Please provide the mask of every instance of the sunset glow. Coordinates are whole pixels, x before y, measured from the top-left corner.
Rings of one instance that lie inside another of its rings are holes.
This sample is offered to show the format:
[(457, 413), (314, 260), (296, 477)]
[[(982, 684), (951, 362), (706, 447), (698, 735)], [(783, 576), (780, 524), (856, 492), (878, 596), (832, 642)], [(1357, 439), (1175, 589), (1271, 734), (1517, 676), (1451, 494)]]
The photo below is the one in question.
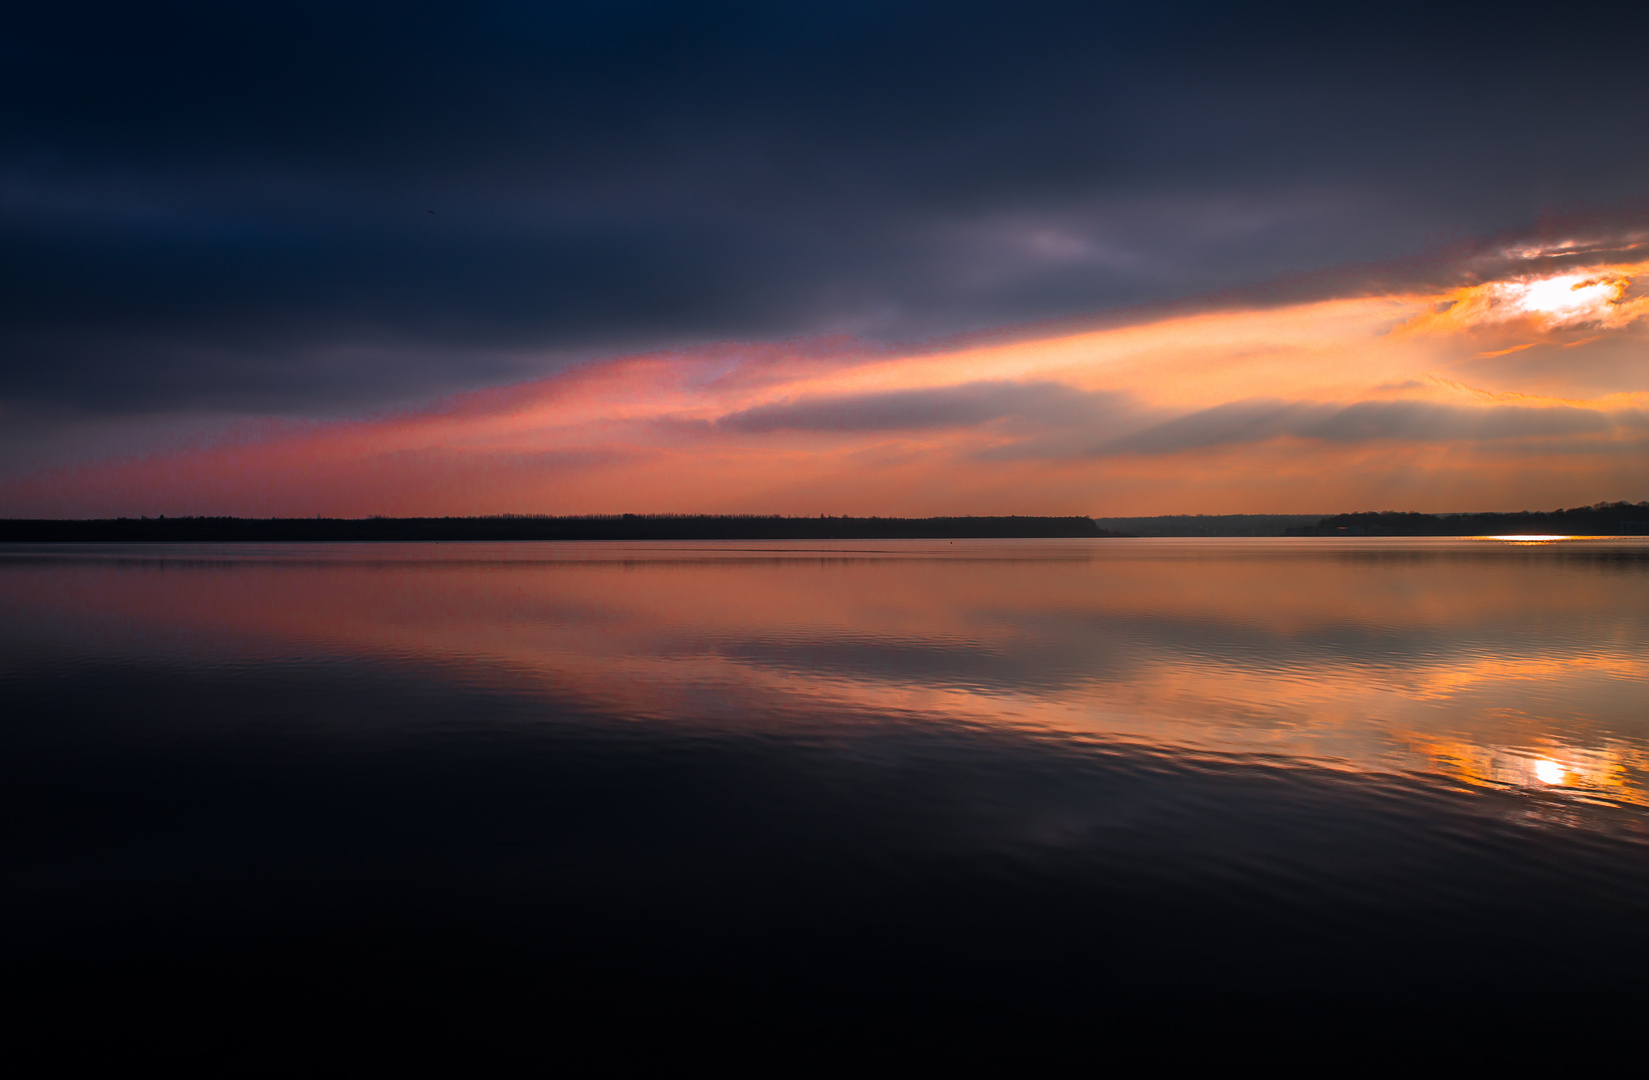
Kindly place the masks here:
[(0, 503), (11, 516), (186, 514), (303, 515), (648, 512), (916, 513), (1069, 513), (1345, 509), (1401, 503), (1428, 509), (1597, 499), (1633, 487), (1649, 444), (1649, 393), (1637, 389), (1644, 300), (1624, 298), (1646, 270), (1642, 263), (1428, 294), (1352, 297), (1279, 307), (1217, 310), (1086, 331), (958, 340), (926, 349), (888, 350), (847, 339), (703, 348), (598, 361), (549, 378), (451, 398), (409, 412), (327, 422), (254, 421), (196, 447), (12, 476), (0, 486)]
[(0, 32), (0, 910), (21, 1060), (213, 1054), (214, 1061), (449, 1054), (469, 1073), (512, 1051), (610, 1066), (787, 1060), (1152, 1061), (1186, 1047), (1224, 1067), (1293, 1050), (1320, 1071), (1369, 1060), (1479, 1060), (1634, 1029), (1649, 969), (1649, 77), (1636, 5), (1569, 15), (1476, 5), (865, 3), (57, 0), (9, 5)]

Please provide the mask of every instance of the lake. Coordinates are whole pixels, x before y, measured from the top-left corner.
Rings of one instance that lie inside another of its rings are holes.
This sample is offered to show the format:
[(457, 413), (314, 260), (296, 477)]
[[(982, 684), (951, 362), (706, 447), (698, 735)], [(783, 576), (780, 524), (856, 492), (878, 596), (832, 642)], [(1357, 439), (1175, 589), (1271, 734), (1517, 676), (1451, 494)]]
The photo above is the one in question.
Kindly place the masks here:
[(1354, 1029), (1400, 1039), (1428, 1029), (1565, 1032), (1644, 1005), (1649, 973), (1649, 541), (1111, 539), (1027, 541), (11, 546), (0, 550), (0, 906), (9, 980), (60, 1006), (260, 998), (522, 1010), (572, 1025), (668, 1015), (713, 1030), (975, 1038), (996, 1030), (1117, 1039), (1153, 1023), (1195, 1032)]

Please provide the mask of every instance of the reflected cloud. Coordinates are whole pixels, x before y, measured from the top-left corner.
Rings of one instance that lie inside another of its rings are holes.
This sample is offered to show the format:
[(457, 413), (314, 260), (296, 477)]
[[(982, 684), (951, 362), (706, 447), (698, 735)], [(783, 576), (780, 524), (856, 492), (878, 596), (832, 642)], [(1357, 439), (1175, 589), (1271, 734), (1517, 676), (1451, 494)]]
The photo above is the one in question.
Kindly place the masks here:
[(61, 549), (0, 557), (6, 632), (40, 646), (208, 665), (325, 659), (401, 665), (471, 686), (586, 705), (605, 715), (669, 724), (818, 726), (849, 717), (898, 717), (1193, 753), (1276, 755), (1361, 771), (1434, 774), (1458, 781), (1649, 805), (1649, 733), (1640, 704), (1649, 693), (1649, 542), (1574, 540), (1548, 547), (1447, 540), (1376, 544), (1314, 539), (1195, 544), (1166, 541), (964, 543), (405, 545), (278, 548)]

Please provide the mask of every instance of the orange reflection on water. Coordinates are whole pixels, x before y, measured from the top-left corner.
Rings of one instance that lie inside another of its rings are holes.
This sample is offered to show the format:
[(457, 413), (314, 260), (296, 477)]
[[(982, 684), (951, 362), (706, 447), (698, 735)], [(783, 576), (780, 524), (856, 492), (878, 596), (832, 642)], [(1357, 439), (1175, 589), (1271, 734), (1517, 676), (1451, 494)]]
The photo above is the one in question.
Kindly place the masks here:
[(412, 675), (568, 703), (622, 720), (759, 727), (857, 722), (889, 715), (1206, 752), (1283, 755), (1354, 769), (1422, 772), (1468, 782), (1642, 803), (1649, 800), (1649, 693), (1649, 543), (1624, 540), (1540, 545), (1313, 539), (1291, 540), (439, 545), (87, 548), (0, 554), (4, 633), (31, 645), (0, 665), (15, 665), (46, 652), (243, 670), (247, 665), (340, 660), (396, 665)]
[(1432, 770), (1473, 786), (1522, 788), (1531, 790), (1556, 789), (1563, 793), (1615, 802), (1649, 805), (1643, 781), (1649, 774), (1649, 752), (1641, 745), (1614, 739), (1599, 747), (1561, 746), (1532, 749), (1524, 747), (1488, 746), (1457, 740), (1420, 738), (1413, 739), (1410, 747), (1427, 758)]

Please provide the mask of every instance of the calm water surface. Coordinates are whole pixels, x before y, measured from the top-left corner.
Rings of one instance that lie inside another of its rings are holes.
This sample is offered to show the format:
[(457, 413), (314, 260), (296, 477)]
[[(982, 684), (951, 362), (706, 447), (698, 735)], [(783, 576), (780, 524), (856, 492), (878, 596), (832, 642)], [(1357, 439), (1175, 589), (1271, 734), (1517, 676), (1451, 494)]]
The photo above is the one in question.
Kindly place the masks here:
[(162, 974), (234, 994), (249, 988), (557, 1001), (565, 1016), (682, 1009), (783, 1023), (977, 1025), (1009, 1017), (1092, 1028), (1125, 1017), (1412, 1023), (1580, 1023), (1649, 998), (1649, 550), (1645, 541), (1346, 540), (1308, 539), (621, 544), (43, 546), (0, 550), (0, 931), (13, 981), (128, 994)]

